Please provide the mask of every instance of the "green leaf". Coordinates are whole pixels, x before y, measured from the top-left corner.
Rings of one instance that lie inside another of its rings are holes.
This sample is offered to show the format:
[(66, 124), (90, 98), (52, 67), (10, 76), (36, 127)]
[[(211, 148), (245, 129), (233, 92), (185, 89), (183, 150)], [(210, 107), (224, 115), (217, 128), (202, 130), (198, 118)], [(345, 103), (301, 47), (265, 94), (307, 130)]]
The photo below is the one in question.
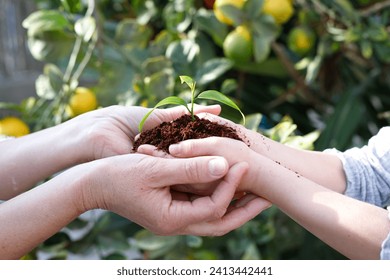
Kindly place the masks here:
[(141, 48), (145, 48), (148, 44), (153, 33), (150, 27), (143, 25), (139, 24), (136, 20), (132, 19), (125, 19), (120, 22), (117, 27), (115, 33), (115, 40), (118, 44), (123, 45), (127, 45), (135, 47), (136, 46)]
[(42, 98), (48, 100), (54, 99), (57, 95), (62, 89), (63, 85), (63, 75), (60, 69), (56, 65), (52, 64), (46, 64), (44, 68), (43, 73), (36, 79), (35, 86), (37, 95)]
[(201, 66), (198, 70), (196, 74), (196, 80), (199, 86), (200, 85), (204, 85), (211, 82), (215, 80), (221, 76), (233, 67), (233, 63), (229, 59), (223, 58), (217, 58), (209, 60)]
[(354, 8), (350, 1), (346, 0), (334, 0), (334, 2), (332, 6), (333, 9), (339, 12), (342, 18), (349, 21), (356, 22), (359, 20), (359, 16), (357, 12)]
[(172, 69), (172, 65), (171, 61), (164, 56), (155, 56), (147, 59), (142, 65), (142, 72), (143, 70), (145, 76), (149, 76), (155, 73), (159, 72), (163, 69)]
[(294, 147), (298, 149), (309, 150), (313, 150), (314, 148), (314, 142), (318, 139), (320, 135), (320, 131), (316, 130), (312, 132), (303, 136), (290, 136), (285, 142), (286, 145)]
[(325, 127), (316, 143), (316, 148), (319, 150), (323, 150), (332, 147), (341, 150), (348, 148), (348, 144), (352, 138), (357, 128), (362, 122), (367, 121), (364, 119), (366, 106), (363, 101), (362, 96), (373, 83), (380, 72), (374, 69), (362, 83), (350, 88), (342, 95), (335, 108), (334, 112), (327, 121)]
[(146, 77), (145, 76), (144, 83), (145, 93), (150, 97), (152, 101), (161, 99), (165, 97), (173, 94), (174, 89), (175, 81), (172, 74), (173, 70), (171, 69), (163, 69), (163, 70)]
[(203, 250), (198, 250), (193, 252), (193, 258), (196, 260), (217, 260), (219, 259), (215, 249), (214, 250), (212, 249), (207, 250), (205, 249), (201, 249)]
[(65, 10), (71, 13), (76, 14), (81, 12), (82, 8), (81, 1), (79, 0), (60, 0), (61, 3)]
[(129, 241), (128, 243), (127, 236), (122, 231), (118, 230), (114, 231), (111, 231), (99, 234), (97, 237), (97, 241), (99, 245), (100, 248), (104, 250), (125, 250), (130, 248)]
[(261, 62), (265, 60), (269, 56), (271, 48), (271, 44), (277, 37), (280, 31), (280, 27), (276, 25), (274, 20), (271, 16), (267, 15), (261, 15), (258, 19), (254, 21), (252, 26), (254, 35), (253, 34), (254, 50), (254, 56), (256, 62)]
[(180, 76), (179, 79), (180, 77), (181, 84), (186, 83), (191, 90), (191, 92), (195, 91), (195, 84), (196, 84), (194, 80), (191, 77), (187, 76)]
[(367, 34), (370, 39), (374, 41), (380, 42), (382, 41), (384, 42), (388, 40), (390, 36), (385, 26), (379, 25), (378, 24), (376, 25), (370, 26), (367, 31)]
[(69, 224), (67, 225), (67, 229), (74, 230), (81, 229), (85, 228), (88, 224), (88, 221), (83, 220), (79, 218), (76, 219)]
[(172, 96), (165, 98), (156, 104), (154, 108), (156, 108), (167, 105), (182, 105), (186, 107), (187, 107), (187, 103), (183, 99), (176, 96)]
[(224, 92), (226, 94), (231, 93), (237, 90), (238, 86), (238, 83), (236, 79), (225, 79), (222, 84), (220, 92)]
[(251, 242), (245, 250), (245, 251), (242, 257), (242, 260), (257, 260), (261, 259), (261, 255), (255, 243), (253, 242)]
[(335, 107), (335, 111), (326, 122), (326, 126), (316, 144), (316, 148), (319, 150), (323, 150), (329, 148), (335, 148), (341, 150), (348, 148), (347, 146), (359, 124), (363, 119), (365, 112), (364, 105), (359, 95), (359, 89), (355, 88), (343, 95)]
[(271, 42), (267, 41), (260, 37), (256, 37), (253, 39), (254, 47), (254, 57), (256, 62), (259, 63), (260, 63), (266, 60), (268, 57), (270, 53), (271, 48), (270, 43)]
[(323, 65), (324, 57), (320, 54), (318, 54), (309, 64), (307, 68), (307, 71), (306, 75), (305, 80), (308, 85), (312, 85), (316, 80), (321, 69), (322, 63)]
[(28, 37), (28, 46), (31, 53), (34, 58), (40, 61), (51, 62), (57, 62), (65, 57), (69, 56), (73, 47), (74, 43), (74, 37), (60, 30), (61, 31), (46, 31), (41, 33), (37, 33), (34, 37)]
[(160, 12), (156, 6), (156, 2), (155, 4), (154, 1), (132, 1), (132, 11), (136, 11), (137, 17), (137, 21), (139, 24), (146, 25), (148, 24), (150, 20)]
[(94, 34), (96, 30), (96, 22), (94, 18), (92, 17), (84, 17), (76, 21), (74, 28), (77, 35), (82, 38), (84, 42), (89, 42)]
[[(182, 5), (176, 5), (173, 3), (167, 3), (163, 11), (163, 17), (166, 25), (166, 29), (174, 33), (180, 33), (185, 32), (192, 22), (192, 10), (188, 5), (185, 9), (183, 5), (181, 8), (178, 7)], [(185, 2), (189, 3), (189, 1), (181, 1), (184, 5)]]
[(257, 131), (260, 125), (262, 118), (262, 114), (258, 113), (254, 114), (252, 114), (248, 116), (246, 116), (246, 120), (245, 127), (250, 130)]
[(172, 43), (176, 38), (177, 37), (173, 34), (166, 31), (168, 30), (162, 30), (161, 32), (157, 34), (153, 41), (150, 42), (149, 47), (149, 51), (151, 56), (161, 56), (165, 57), (165, 52), (170, 43)]
[(273, 128), (269, 131), (272, 140), (274, 140), (281, 143), (285, 143), (287, 140), (293, 133), (297, 128), (297, 125), (291, 122), (289, 118), (288, 120), (283, 120)]
[(160, 250), (166, 248), (170, 248), (174, 245), (177, 244), (181, 237), (179, 236), (158, 236), (146, 230), (140, 230), (134, 237), (135, 243), (137, 247), (143, 250), (151, 251)]
[(18, 110), (22, 109), (21, 108), (20, 105), (14, 103), (4, 102), (0, 102), (0, 109)]
[(36, 79), (35, 84), (36, 94), (41, 98), (43, 99), (50, 100), (54, 99), (56, 95), (56, 93), (52, 87), (50, 82), (50, 78), (46, 75), (42, 74)]
[(228, 33), (228, 25), (224, 24), (217, 20), (215, 16), (213, 11), (208, 10), (204, 9), (199, 9), (197, 13), (195, 18), (196, 22), (200, 29), (208, 34), (212, 37), (214, 41), (217, 45), (222, 46), (225, 38)]
[(262, 8), (264, 4), (264, 0), (250, 0), (246, 1), (243, 7), (244, 12), (245, 12), (249, 19), (256, 19), (259, 15), (262, 10)]
[(28, 30), (28, 37), (32, 37), (36, 35), (45, 31), (56, 31), (63, 30), (68, 27), (70, 27), (70, 24), (66, 18), (59, 11), (51, 10), (41, 10), (35, 12), (30, 15), (22, 22), (22, 26)]
[(227, 4), (225, 5), (220, 6), (220, 9), (223, 14), (232, 21), (234, 26), (238, 26), (242, 24), (244, 20), (245, 16), (244, 12), (240, 9), (233, 5)]
[(155, 105), (153, 109), (152, 109), (144, 116), (139, 125), (139, 131), (141, 132), (145, 122), (147, 119), (156, 108), (167, 105), (182, 105), (186, 107), (189, 112), (191, 112), (190, 111), (187, 106), (187, 103), (182, 99), (176, 96), (171, 96), (162, 100)]
[(277, 38), (281, 30), (281, 27), (276, 24), (274, 18), (269, 15), (263, 14), (260, 16), (253, 22), (252, 27), (255, 37), (257, 36), (268, 42), (270, 42)]
[(203, 242), (202, 237), (192, 235), (189, 235), (185, 236), (186, 243), (189, 247), (194, 248), (199, 248), (201, 247)]
[(166, 57), (172, 61), (174, 69), (175, 69), (176, 73), (185, 73), (188, 75), (193, 75), (196, 66), (194, 64), (196, 63), (199, 56), (200, 46), (194, 40), (185, 38), (179, 41), (175, 41), (170, 44), (167, 48), (165, 53)]
[(366, 40), (362, 40), (360, 43), (360, 46), (363, 57), (367, 59), (371, 58), (373, 54), (373, 49), (370, 41)]
[(50, 84), (54, 92), (58, 93), (61, 90), (63, 86), (63, 74), (61, 71), (56, 65), (52, 64), (46, 64), (44, 67), (44, 74), (49, 78)]
[(382, 61), (386, 63), (390, 63), (390, 42), (388, 42), (381, 44), (375, 43), (373, 46), (376, 54), (379, 58)]
[(243, 120), (243, 123), (245, 123), (245, 116), (240, 109), (233, 101), (223, 94), (217, 91), (213, 90), (208, 90), (199, 94), (196, 98), (197, 99), (201, 99), (214, 100), (220, 102), (233, 108), (239, 111), (242, 116)]

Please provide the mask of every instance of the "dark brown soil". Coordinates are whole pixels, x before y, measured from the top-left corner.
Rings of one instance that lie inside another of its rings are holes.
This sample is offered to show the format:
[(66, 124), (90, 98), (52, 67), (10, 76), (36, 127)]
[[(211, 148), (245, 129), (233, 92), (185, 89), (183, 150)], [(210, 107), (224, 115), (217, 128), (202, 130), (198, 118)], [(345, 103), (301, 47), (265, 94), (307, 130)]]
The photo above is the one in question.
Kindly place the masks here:
[(237, 140), (243, 141), (238, 135), (234, 129), (205, 119), (201, 119), (196, 116), (194, 122), (190, 115), (183, 115), (183, 116), (171, 122), (164, 122), (152, 129), (142, 132), (137, 140), (135, 141), (133, 150), (136, 151), (141, 144), (149, 144), (157, 147), (157, 149), (162, 150), (169, 153), (169, 145), (190, 139), (200, 139), (214, 136), (231, 138)]

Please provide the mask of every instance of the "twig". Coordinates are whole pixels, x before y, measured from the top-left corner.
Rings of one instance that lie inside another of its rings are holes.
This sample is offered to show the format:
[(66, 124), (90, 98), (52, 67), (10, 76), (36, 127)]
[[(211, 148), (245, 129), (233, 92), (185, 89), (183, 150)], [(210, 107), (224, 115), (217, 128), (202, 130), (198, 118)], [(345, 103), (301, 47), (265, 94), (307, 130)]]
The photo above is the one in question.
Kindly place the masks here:
[(291, 88), (280, 96), (272, 101), (268, 103), (266, 107), (270, 110), (285, 102), (290, 96), (294, 96), (297, 92), (299, 89), (299, 87), (296, 83), (295, 86)]
[(370, 15), (378, 12), (386, 8), (390, 7), (390, 0), (386, 0), (388, 1), (379, 2), (375, 4), (360, 12), (361, 16), (366, 17), (370, 16)]
[(280, 60), (285, 67), (287, 71), (302, 91), (303, 95), (313, 104), (318, 104), (317, 100), (313, 98), (311, 91), (306, 84), (304, 79), (301, 75), (295, 68), (288, 57), (286, 55), (284, 51), (282, 46), (275, 42), (274, 41), (271, 45), (273, 50)]

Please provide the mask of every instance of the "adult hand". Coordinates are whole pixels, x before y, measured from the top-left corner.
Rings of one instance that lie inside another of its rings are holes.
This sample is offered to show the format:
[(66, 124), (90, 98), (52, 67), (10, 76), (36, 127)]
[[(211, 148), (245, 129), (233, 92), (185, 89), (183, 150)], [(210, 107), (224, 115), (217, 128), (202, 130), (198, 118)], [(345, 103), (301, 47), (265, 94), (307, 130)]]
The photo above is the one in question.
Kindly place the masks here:
[[(3, 167), (0, 171), (0, 180), (2, 184), (0, 188), (0, 199), (6, 200), (26, 190), (55, 173), (75, 165), (93, 160), (116, 155), (130, 153), (132, 149), (132, 143), (136, 134), (138, 134), (138, 123), (150, 109), (139, 107), (133, 107), (113, 106), (83, 114), (59, 125), (30, 134), (26, 136), (6, 141), (0, 142), (0, 162)], [(146, 129), (157, 125), (162, 121), (170, 121), (185, 113), (185, 108), (182, 106), (169, 109), (155, 110), (148, 120), (145, 125)], [(220, 106), (197, 106), (195, 112), (209, 112), (215, 114), (220, 112)]]
[[(111, 157), (100, 161), (95, 161), (88, 164), (99, 164), (90, 177), (88, 187), (83, 189), (84, 202), (81, 204), (87, 207), (81, 211), (96, 208), (107, 209), (131, 220), (157, 234), (166, 235), (174, 234), (221, 235), (233, 230), (254, 217), (268, 205), (254, 197), (248, 197), (238, 203), (233, 207), (229, 207), (241, 178), (249, 167), (244, 163), (233, 164), (230, 168), (225, 160), (219, 157), (200, 157), (188, 159), (167, 159), (138, 154)], [(219, 178), (218, 184), (209, 196), (196, 196), (189, 194), (172, 191), (172, 187), (177, 184), (205, 183), (217, 181)]]
[[(132, 151), (134, 138), (139, 133), (138, 126), (143, 117), (148, 113), (150, 109), (142, 107), (137, 107), (111, 106), (81, 115), (69, 121), (67, 124), (78, 130), (72, 134), (77, 136), (79, 145), (76, 149), (79, 153), (84, 155), (84, 160), (89, 161), (115, 155), (130, 153)], [(156, 126), (165, 121), (168, 122), (177, 118), (186, 113), (186, 109), (182, 106), (178, 106), (170, 109), (156, 109), (147, 120), (144, 126), (145, 130)], [(219, 105), (213, 106), (203, 106), (199, 105), (195, 107), (195, 113), (207, 112), (213, 114), (219, 114), (221, 109)]]
[[(81, 214), (88, 210), (98, 208), (108, 209), (141, 225), (158, 234), (176, 234), (221, 235), (241, 225), (261, 211), (262, 205), (252, 198), (242, 200), (233, 207), (229, 206), (237, 185), (247, 168), (246, 163), (239, 163), (229, 168), (226, 161), (219, 157), (200, 157), (192, 159), (164, 159), (138, 154), (126, 154), (93, 161), (70, 168), (42, 184), (0, 205), (0, 243), (0, 259), (18, 259), (64, 227)], [(172, 191), (171, 186), (178, 184), (213, 182), (220, 179), (218, 185), (210, 195), (201, 197)]]

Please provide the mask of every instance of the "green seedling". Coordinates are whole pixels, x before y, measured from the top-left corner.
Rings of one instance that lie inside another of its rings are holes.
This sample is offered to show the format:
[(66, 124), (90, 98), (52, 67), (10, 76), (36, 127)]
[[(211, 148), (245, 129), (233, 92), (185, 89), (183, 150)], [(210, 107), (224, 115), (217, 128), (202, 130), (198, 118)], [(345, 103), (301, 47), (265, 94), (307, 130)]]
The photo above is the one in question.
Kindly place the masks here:
[(194, 109), (195, 101), (199, 99), (212, 100), (217, 101), (224, 104), (229, 106), (239, 111), (243, 119), (244, 124), (245, 122), (245, 116), (237, 105), (230, 99), (226, 96), (220, 92), (215, 90), (209, 90), (201, 92), (196, 95), (195, 92), (195, 87), (196, 83), (191, 77), (187, 76), (180, 76), (181, 84), (186, 83), (191, 91), (191, 102), (189, 106), (185, 100), (179, 97), (175, 96), (170, 96), (164, 99), (159, 102), (144, 116), (139, 125), (139, 131), (141, 132), (145, 122), (155, 109), (162, 106), (169, 105), (182, 105), (187, 109), (191, 116), (193, 121), (195, 120), (194, 113)]

